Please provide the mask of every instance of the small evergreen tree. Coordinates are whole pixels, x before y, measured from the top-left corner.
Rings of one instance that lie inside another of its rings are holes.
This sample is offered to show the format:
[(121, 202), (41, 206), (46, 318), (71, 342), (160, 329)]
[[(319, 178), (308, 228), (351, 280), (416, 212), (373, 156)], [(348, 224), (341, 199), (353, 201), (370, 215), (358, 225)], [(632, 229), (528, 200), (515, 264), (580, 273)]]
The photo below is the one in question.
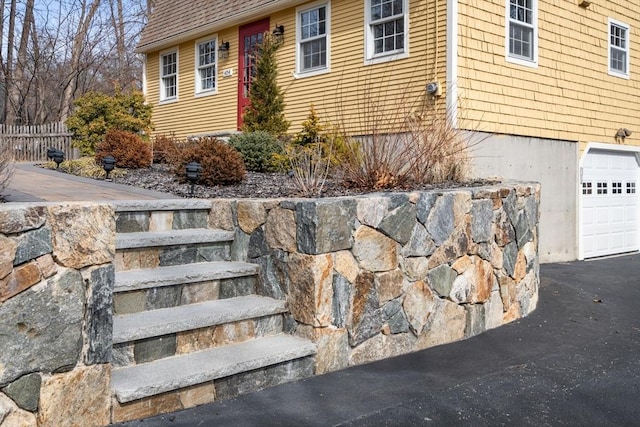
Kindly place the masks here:
[(94, 155), (96, 145), (102, 142), (107, 132), (113, 129), (139, 134), (144, 139), (148, 139), (148, 134), (153, 128), (151, 121), (152, 105), (145, 104), (143, 94), (139, 92), (127, 94), (117, 91), (115, 95), (111, 96), (98, 92), (90, 92), (79, 98), (74, 103), (76, 109), (66, 122), (68, 127), (74, 134), (74, 146), (78, 147), (83, 155)]
[(280, 45), (268, 32), (264, 37), (262, 43), (257, 47), (256, 74), (251, 83), (249, 94), (249, 105), (244, 111), (242, 131), (246, 132), (265, 131), (277, 137), (286, 134), (290, 124), (286, 119), (283, 112), (285, 106), (283, 93), (277, 83), (277, 64), (276, 53)]

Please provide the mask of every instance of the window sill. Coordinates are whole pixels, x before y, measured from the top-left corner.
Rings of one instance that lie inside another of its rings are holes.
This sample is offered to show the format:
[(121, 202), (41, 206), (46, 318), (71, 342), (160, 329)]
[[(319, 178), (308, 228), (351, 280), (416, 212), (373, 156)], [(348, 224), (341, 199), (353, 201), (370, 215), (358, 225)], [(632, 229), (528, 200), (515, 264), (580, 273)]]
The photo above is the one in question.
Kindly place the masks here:
[(388, 62), (403, 59), (409, 57), (408, 51), (404, 51), (402, 52), (397, 52), (386, 54), (380, 54), (377, 56), (368, 56), (365, 58), (364, 65), (371, 65)]
[(178, 98), (177, 97), (175, 98), (164, 99), (159, 101), (159, 105), (171, 104), (174, 103), (178, 102)]
[(195, 98), (208, 97), (206, 96), (216, 95), (217, 93), (217, 89), (213, 89), (211, 90), (196, 92), (194, 95)]
[(630, 78), (630, 74), (628, 73), (624, 73), (613, 70), (609, 69), (611, 70), (608, 70), (608, 73), (610, 76), (624, 79), (629, 80)]
[(296, 79), (301, 79), (329, 73), (331, 68), (327, 67), (326, 68), (310, 70), (311, 71), (293, 72), (293, 77)]
[(537, 60), (530, 60), (513, 57), (507, 55), (505, 59), (506, 59), (507, 62), (532, 68), (538, 68), (538, 64)]

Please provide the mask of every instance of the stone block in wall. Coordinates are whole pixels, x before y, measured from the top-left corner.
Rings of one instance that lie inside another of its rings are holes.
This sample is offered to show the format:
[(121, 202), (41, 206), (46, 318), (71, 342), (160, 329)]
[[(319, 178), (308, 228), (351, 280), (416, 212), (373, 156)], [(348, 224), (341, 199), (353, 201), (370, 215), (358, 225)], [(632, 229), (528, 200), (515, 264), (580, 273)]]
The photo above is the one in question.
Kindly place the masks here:
[(257, 228), (264, 224), (267, 218), (267, 212), (263, 201), (255, 200), (242, 200), (237, 202), (237, 218), (239, 227), (246, 233), (250, 234)]
[[(264, 229), (261, 227), (257, 227), (248, 237), (248, 245), (246, 253), (248, 258), (252, 259), (267, 255), (271, 252), (267, 242)], [(293, 228), (293, 223), (289, 225)]]
[(45, 278), (49, 278), (57, 273), (57, 266), (54, 261), (53, 258), (49, 253), (40, 257), (35, 260), (37, 265), (40, 270), (41, 275)]
[(375, 281), (379, 299), (379, 303), (383, 304), (400, 296), (403, 291), (404, 281), (404, 277), (400, 269), (396, 269), (391, 271), (378, 273), (375, 274)]
[(426, 222), (427, 230), (433, 239), (437, 246), (441, 245), (450, 237), (454, 230), (455, 226), (454, 208), (455, 194), (451, 193), (445, 193), (437, 199), (432, 209)]
[(116, 230), (121, 233), (138, 232), (143, 232), (150, 231), (150, 217), (149, 212), (116, 212)]
[(286, 269), (286, 254), (281, 251), (274, 251), (272, 255), (266, 255), (252, 261), (260, 265), (260, 279), (256, 284), (256, 292), (260, 295), (282, 300), (286, 299), (284, 272)]
[(475, 200), (472, 202), (471, 217), (471, 232), (472, 240), (477, 243), (487, 242), (492, 236), (493, 204), (491, 200), (483, 199), (485, 200)]
[(15, 256), (17, 248), (17, 243), (13, 239), (0, 235), (0, 279), (2, 279), (12, 272), (14, 263)]
[(31, 206), (23, 204), (7, 204), (5, 205), (0, 205), (0, 233), (5, 234), (14, 234), (39, 228), (46, 222), (46, 208), (42, 206)]
[(12, 298), (0, 305), (0, 349), (0, 385), (6, 384), (25, 374), (36, 371), (53, 372), (70, 369), (79, 361), (82, 347), (82, 327), (85, 304), (84, 283), (79, 272), (72, 270), (64, 270), (46, 282), (39, 285), (37, 291), (30, 289)]
[(338, 370), (343, 369), (349, 366), (349, 348), (347, 331), (343, 328), (335, 328), (331, 327), (325, 328), (316, 328), (302, 324), (297, 331), (297, 335), (310, 340), (316, 344), (317, 348), (317, 352), (315, 355), (315, 374), (318, 375)]
[(361, 226), (354, 233), (353, 253), (359, 264), (362, 269), (373, 272), (388, 271), (398, 267), (397, 242), (378, 231), (366, 226)]
[(382, 308), (382, 320), (388, 329), (388, 334), (396, 334), (405, 333), (410, 331), (410, 325), (403, 309), (402, 300), (399, 298), (387, 302)]
[(191, 210), (183, 211), (179, 210), (174, 212), (173, 215), (172, 227), (174, 230), (178, 230), (194, 228), (207, 228), (209, 220), (209, 210)]
[(113, 289), (115, 281), (115, 270), (112, 264), (108, 264), (91, 270), (86, 281), (89, 289), (89, 296), (87, 305), (86, 334), (88, 342), (88, 347), (85, 362), (88, 365), (110, 363), (111, 357), (113, 330)]
[(349, 357), (349, 365), (356, 365), (363, 364), (386, 358), (388, 358), (391, 352), (391, 348), (387, 344), (387, 338), (384, 334), (379, 334), (351, 349)]
[(14, 401), (20, 408), (32, 412), (37, 411), (39, 402), (42, 379), (39, 373), (31, 373), (21, 377), (4, 387), (1, 391)]
[(296, 209), (297, 245), (298, 251), (307, 254), (320, 254), (338, 251), (351, 248), (353, 244), (352, 239), (352, 233), (355, 227), (356, 211), (356, 202), (352, 199), (321, 199), (310, 201), (303, 201), (297, 204)]
[(19, 265), (37, 258), (43, 255), (51, 253), (53, 248), (52, 247), (51, 230), (47, 227), (41, 227), (39, 229), (28, 231), (14, 238), (17, 244), (14, 262), (14, 265)]
[(332, 321), (333, 289), (333, 262), (331, 254), (321, 255), (308, 255), (293, 253), (289, 255), (288, 272), (289, 292), (287, 299), (290, 311), (296, 321), (313, 326), (329, 326)]
[(111, 262), (115, 254), (115, 224), (113, 220), (114, 212), (112, 207), (108, 205), (92, 204), (68, 204), (64, 205), (55, 205), (48, 208), (48, 219), (52, 230), (53, 250), (53, 255), (57, 262), (64, 266), (77, 269), (92, 265), (97, 265)]
[(414, 282), (405, 294), (402, 305), (407, 319), (411, 328), (415, 335), (419, 336), (422, 332), (434, 310), (435, 310), (437, 297), (435, 297), (426, 283), (422, 281)]
[[(118, 402), (116, 398), (112, 398), (112, 422), (123, 422), (141, 418), (151, 417), (155, 415), (178, 411), (184, 409), (180, 400), (179, 393), (166, 393), (149, 397), (122, 404)], [(209, 384), (209, 387), (213, 388), (213, 384)], [(211, 391), (215, 396), (215, 390)]]
[(469, 250), (470, 237), (467, 233), (467, 229), (460, 227), (441, 245), (436, 249), (429, 259), (429, 268), (431, 269), (443, 264), (453, 263), (457, 259), (467, 254)]
[(26, 290), (40, 282), (42, 275), (36, 262), (30, 262), (13, 269), (12, 273), (0, 280), (0, 303)]
[(410, 238), (406, 245), (402, 248), (401, 255), (404, 257), (419, 257), (430, 256), (436, 249), (435, 243), (428, 233), (425, 227), (421, 223), (416, 223), (413, 230)]
[(416, 215), (416, 206), (412, 203), (406, 202), (387, 214), (377, 228), (380, 231), (402, 245), (406, 244), (411, 237), (417, 222)]
[(356, 213), (358, 221), (362, 224), (373, 228), (377, 228), (387, 212), (390, 202), (390, 197), (378, 197), (372, 196), (370, 197), (365, 197), (357, 199)]
[(358, 264), (351, 251), (340, 251), (335, 253), (334, 265), (335, 271), (341, 275), (349, 281), (349, 282), (354, 283), (359, 273), (359, 269)]
[(165, 335), (165, 336), (149, 338), (137, 341), (134, 345), (134, 356), (136, 363), (143, 363), (166, 357), (172, 356), (176, 354), (176, 334)]
[(297, 252), (296, 228), (294, 225), (296, 220), (294, 211), (277, 207), (269, 211), (264, 228), (266, 242), (270, 248), (283, 250), (289, 252)]
[(168, 231), (173, 229), (173, 211), (155, 211), (150, 213), (149, 226), (149, 231), (153, 232), (158, 231)]
[(421, 193), (419, 198), (416, 204), (416, 214), (418, 221), (424, 225), (428, 219), (432, 209), (435, 204), (439, 196), (435, 193)]
[(358, 276), (354, 284), (353, 297), (351, 307), (351, 311), (347, 321), (347, 329), (349, 333), (349, 344), (354, 347), (375, 335), (379, 334), (382, 328), (382, 314), (380, 307), (379, 299), (375, 281), (375, 275), (367, 271), (362, 271)]
[(501, 247), (503, 247), (511, 242), (515, 242), (515, 230), (506, 212), (502, 209), (494, 212), (494, 228), (495, 240), (497, 244)]
[(431, 288), (441, 297), (449, 297), (454, 281), (458, 274), (458, 273), (447, 264), (443, 264), (431, 270), (427, 274), (428, 282)]
[(41, 390), (40, 405), (38, 413), (38, 424), (44, 426), (67, 426), (71, 427), (102, 426), (109, 424), (110, 420), (111, 399), (110, 378), (110, 365), (103, 364), (87, 367), (77, 367), (71, 372), (55, 375), (43, 381)]
[(400, 258), (400, 266), (402, 271), (406, 276), (409, 281), (417, 281), (424, 280), (429, 270), (430, 266), (429, 267), (430, 258), (426, 257), (410, 257), (408, 258)]
[(347, 278), (337, 272), (333, 278), (333, 325), (339, 328), (344, 328), (347, 324), (349, 314), (351, 311), (351, 303), (353, 292), (353, 285)]
[(208, 228), (218, 229), (230, 231), (234, 229), (233, 210), (233, 202), (230, 200), (222, 199), (212, 200), (212, 205), (209, 214)]
[(447, 343), (455, 342), (464, 338), (466, 326), (466, 312), (464, 307), (448, 300), (444, 299), (437, 299), (433, 302), (435, 306), (427, 324), (416, 342), (416, 349), (423, 349)]
[(494, 279), (493, 272), (493, 268), (490, 263), (476, 256), (464, 256), (457, 260), (451, 267), (459, 273), (453, 282), (450, 296), (451, 300), (457, 303), (469, 303), (473, 304), (486, 302), (492, 293)]
[(38, 425), (37, 420), (35, 415), (18, 407), (10, 398), (0, 393), (0, 425), (10, 427), (37, 427)]

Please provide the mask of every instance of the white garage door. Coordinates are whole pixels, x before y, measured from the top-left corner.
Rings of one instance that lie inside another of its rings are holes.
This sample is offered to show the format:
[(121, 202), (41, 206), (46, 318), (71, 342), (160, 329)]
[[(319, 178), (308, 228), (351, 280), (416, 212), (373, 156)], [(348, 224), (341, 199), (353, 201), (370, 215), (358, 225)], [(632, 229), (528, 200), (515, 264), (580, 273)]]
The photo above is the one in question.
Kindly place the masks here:
[(640, 184), (640, 168), (635, 153), (594, 149), (587, 153), (583, 163), (582, 176), (582, 228), (583, 257), (587, 258), (635, 251), (640, 248), (639, 216)]

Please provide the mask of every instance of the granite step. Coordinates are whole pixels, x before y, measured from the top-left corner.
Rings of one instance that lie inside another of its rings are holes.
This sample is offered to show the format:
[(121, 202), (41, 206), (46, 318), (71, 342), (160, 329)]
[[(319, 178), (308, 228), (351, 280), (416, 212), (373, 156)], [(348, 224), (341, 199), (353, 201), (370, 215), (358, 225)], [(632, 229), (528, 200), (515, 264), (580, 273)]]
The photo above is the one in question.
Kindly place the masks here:
[(125, 292), (153, 288), (234, 278), (256, 275), (259, 271), (259, 266), (249, 263), (229, 261), (214, 261), (171, 266), (167, 266), (145, 269), (117, 271), (115, 275), (115, 281), (114, 292)]
[(118, 344), (180, 332), (251, 319), (287, 312), (285, 301), (254, 295), (238, 297), (146, 311), (131, 314), (115, 315), (113, 319), (113, 343)]
[(124, 403), (239, 374), (314, 355), (317, 347), (311, 342), (302, 338), (284, 334), (279, 334), (231, 345), (204, 350), (188, 354), (173, 356), (142, 364), (113, 369), (111, 383), (118, 402)]
[(200, 244), (215, 243), (231, 243), (234, 239), (234, 232), (221, 230), (198, 228), (165, 231), (120, 233), (116, 233), (116, 250), (170, 246)]
[(113, 207), (115, 212), (145, 212), (168, 211), (182, 211), (205, 210), (211, 209), (212, 201), (205, 199), (163, 199), (161, 200), (130, 200), (114, 201), (110, 203)]

